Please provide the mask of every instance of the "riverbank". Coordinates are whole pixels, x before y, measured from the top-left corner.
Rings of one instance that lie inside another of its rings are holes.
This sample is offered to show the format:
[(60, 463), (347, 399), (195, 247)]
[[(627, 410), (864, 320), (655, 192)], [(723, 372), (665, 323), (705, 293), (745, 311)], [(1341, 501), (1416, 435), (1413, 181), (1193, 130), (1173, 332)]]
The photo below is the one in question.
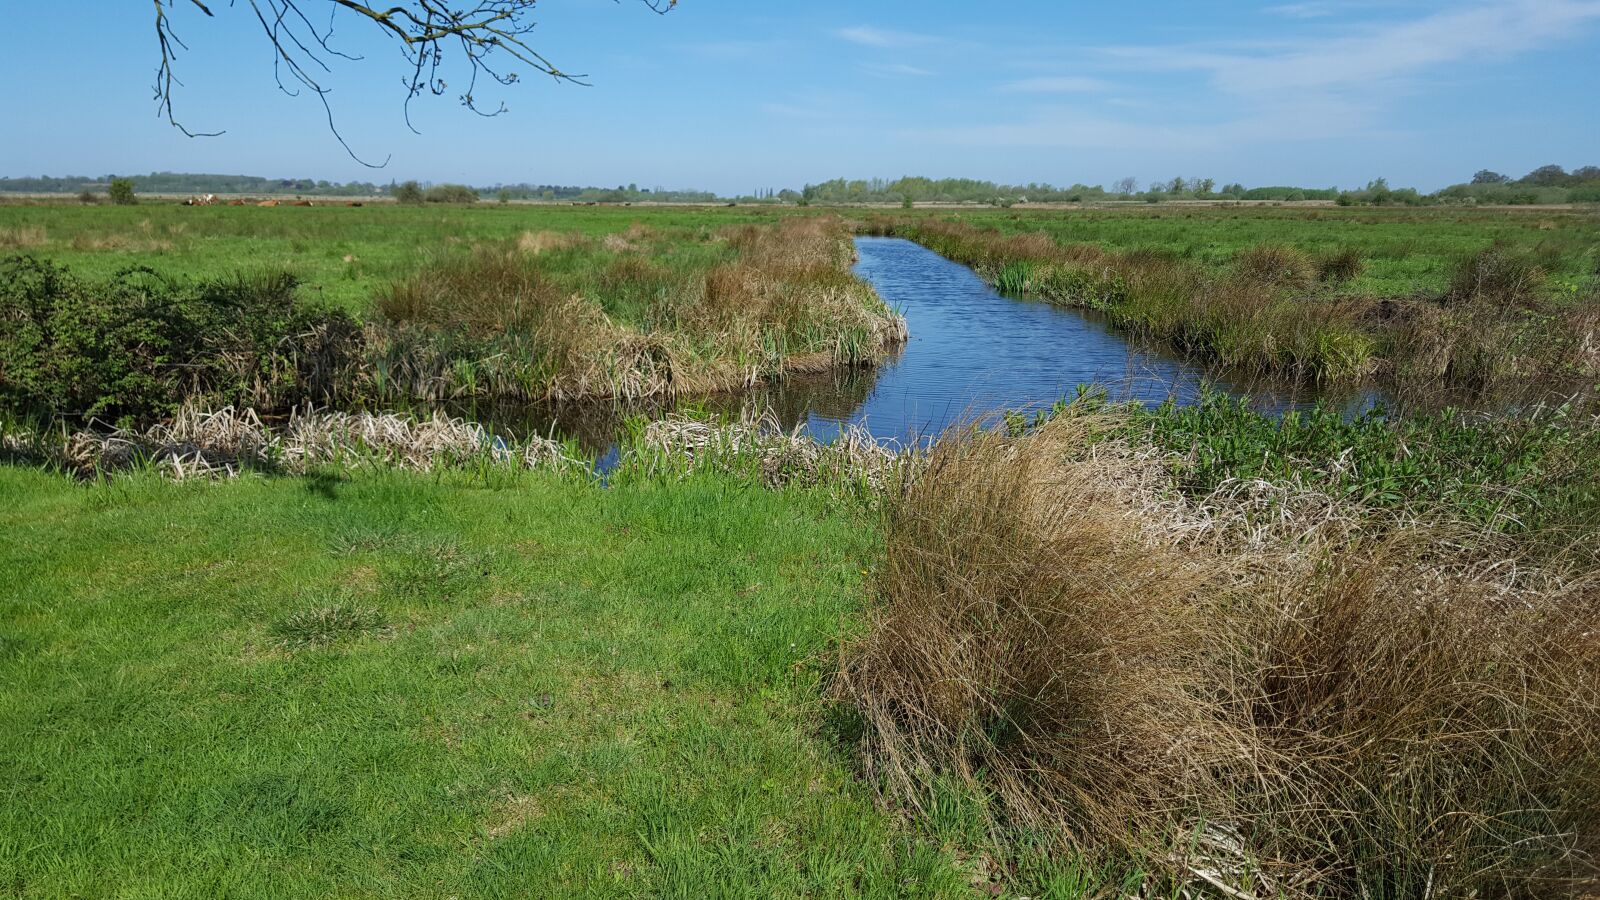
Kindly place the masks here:
[(1100, 312), (1128, 334), (1204, 358), (1227, 372), (1325, 384), (1359, 384), (1376, 379), (1400, 399), (1447, 398), (1503, 403), (1541, 400), (1599, 377), (1600, 289), (1590, 275), (1566, 285), (1553, 281), (1534, 254), (1496, 245), (1457, 261), (1446, 290), (1434, 297), (1385, 297), (1347, 293), (1341, 286), (1360, 275), (1365, 264), (1360, 250), (1348, 246), (1317, 257), (1285, 244), (1265, 243), (1239, 251), (1224, 269), (1211, 269), (1170, 255), (1140, 251), (1109, 252), (1092, 243), (1061, 244), (1044, 232), (1023, 233), (937, 219), (879, 218), (865, 226), (869, 232), (905, 237), (972, 268), (1000, 290)]
[(276, 411), (307, 403), (347, 408), (485, 399), (505, 403), (636, 401), (742, 389), (788, 374), (870, 366), (907, 339), (904, 320), (849, 272), (856, 255), (848, 229), (836, 219), (796, 218), (769, 225), (707, 231), (661, 230), (636, 225), (600, 239), (567, 233), (526, 231), (511, 241), (440, 249), (380, 291), (370, 312), (359, 316), (306, 298), (295, 277), (282, 273), (189, 281), (135, 267), (102, 282), (86, 281), (58, 264), (26, 255), (0, 260), (0, 346), (6, 368), (0, 398), (13, 411), (36, 415), (150, 421), (190, 404)]

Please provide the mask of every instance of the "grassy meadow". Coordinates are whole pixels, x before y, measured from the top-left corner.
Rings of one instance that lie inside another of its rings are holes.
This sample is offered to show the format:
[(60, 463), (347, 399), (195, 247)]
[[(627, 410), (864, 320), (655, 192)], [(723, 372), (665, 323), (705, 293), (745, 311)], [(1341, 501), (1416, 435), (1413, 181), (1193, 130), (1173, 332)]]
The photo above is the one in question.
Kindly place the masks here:
[[(738, 207), (97, 207), (0, 204), (0, 534), (0, 896), (757, 897), (1583, 898), (1600, 892), (1600, 420), (1590, 399), (1532, 407), (1527, 389), (1594, 378), (1600, 222), (1561, 210), (1213, 209), (842, 211)], [(1219, 395), (1189, 406), (1122, 407), (1090, 393), (1040, 416), (950, 433), (929, 450), (893, 452), (852, 431), (824, 446), (766, 420), (632, 419), (604, 482), (569, 447), (534, 437), (508, 443), (469, 422), (369, 412), (405, 402), (508, 395), (576, 400), (727, 389), (795, 372), (866, 366), (905, 334), (897, 315), (850, 273), (852, 232), (899, 233), (966, 264), (1003, 289), (1099, 310), (1124, 330), (1236, 369), (1503, 399), (1478, 408), (1264, 415)]]
[(590, 896), (961, 896), (966, 881), (951, 855), (878, 809), (839, 751), (820, 739), (819, 684), (842, 637), (859, 628), (859, 591), (875, 540), (869, 527), (805, 497), (750, 490), (714, 479), (622, 490), (540, 474), (483, 481), (393, 473), (180, 484), (140, 475), (88, 486), (36, 470), (0, 468), (0, 559), (10, 576), (0, 595), (0, 895), (21, 897)]

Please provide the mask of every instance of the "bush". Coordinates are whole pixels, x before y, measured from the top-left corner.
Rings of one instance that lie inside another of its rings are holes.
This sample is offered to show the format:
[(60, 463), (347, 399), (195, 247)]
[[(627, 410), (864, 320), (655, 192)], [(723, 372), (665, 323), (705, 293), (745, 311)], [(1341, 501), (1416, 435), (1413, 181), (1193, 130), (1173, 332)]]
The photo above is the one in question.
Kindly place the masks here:
[(152, 418), (169, 413), (186, 401), (278, 408), (304, 401), (326, 401), (334, 393), (336, 381), (360, 349), (360, 328), (342, 312), (308, 309), (296, 302), (294, 278), (284, 275), (179, 284), (144, 268), (127, 269), (104, 283), (86, 284), (59, 265), (25, 256), (0, 262), (0, 403), (13, 410), (52, 415)]
[(476, 191), (463, 185), (455, 184), (444, 184), (428, 188), (423, 195), (424, 201), (428, 203), (474, 204), (481, 198)]
[(98, 196), (91, 191), (86, 189), (77, 194), (77, 198), (80, 203), (88, 205), (98, 203)]
[(127, 178), (116, 178), (111, 181), (108, 192), (108, 197), (111, 203), (117, 205), (133, 205), (137, 203), (133, 182)]
[(407, 181), (397, 186), (392, 193), (397, 203), (410, 205), (416, 205), (424, 203), (424, 192), (416, 181)]

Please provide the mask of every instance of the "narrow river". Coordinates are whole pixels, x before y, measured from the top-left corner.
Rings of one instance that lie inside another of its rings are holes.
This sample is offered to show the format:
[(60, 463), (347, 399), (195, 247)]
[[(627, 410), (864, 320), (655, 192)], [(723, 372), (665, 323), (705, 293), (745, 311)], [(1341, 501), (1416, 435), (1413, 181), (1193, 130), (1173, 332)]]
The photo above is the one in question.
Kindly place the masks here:
[[(999, 410), (1039, 410), (1091, 383), (1106, 388), (1112, 398), (1158, 402), (1171, 396), (1184, 403), (1196, 396), (1203, 381), (1203, 366), (1161, 351), (1136, 346), (1091, 313), (999, 294), (968, 268), (904, 239), (858, 237), (859, 261), (854, 270), (909, 321), (910, 340), (902, 350), (873, 369), (855, 373), (797, 377), (744, 394), (689, 402), (713, 411), (733, 414), (750, 405), (771, 408), (786, 428), (803, 427), (819, 439), (831, 439), (846, 425), (859, 425), (880, 441), (905, 443), (935, 436), (951, 425)], [(601, 469), (609, 467), (618, 423), (615, 409), (564, 410), (553, 416), (511, 417), (477, 412), (478, 417), (520, 433), (536, 432), (576, 437), (590, 451), (602, 454)], [(1275, 412), (1315, 400), (1315, 395), (1272, 387), (1244, 386), (1212, 378), (1214, 387), (1250, 397), (1261, 408)]]
[[(790, 426), (803, 422), (817, 437), (830, 438), (845, 424), (861, 425), (878, 439), (902, 441), (935, 435), (956, 422), (1001, 409), (1044, 409), (1083, 385), (1103, 385), (1113, 398), (1158, 402), (1171, 396), (1182, 402), (1195, 398), (1204, 380), (1204, 367), (1162, 352), (1136, 346), (1092, 313), (999, 294), (969, 269), (905, 239), (858, 237), (859, 261), (854, 271), (909, 320), (910, 340), (903, 350), (877, 368), (852, 380), (794, 381), (768, 390), (763, 397)], [(1276, 388), (1247, 387), (1213, 379), (1213, 386), (1237, 394), (1247, 394), (1264, 409), (1281, 410), (1316, 398)]]

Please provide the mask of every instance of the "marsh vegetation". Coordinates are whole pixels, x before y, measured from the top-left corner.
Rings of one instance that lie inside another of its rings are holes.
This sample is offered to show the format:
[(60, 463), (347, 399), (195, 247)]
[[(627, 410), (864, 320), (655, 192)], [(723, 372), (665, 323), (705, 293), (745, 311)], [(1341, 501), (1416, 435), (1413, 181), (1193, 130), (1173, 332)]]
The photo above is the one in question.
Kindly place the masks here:
[[(734, 210), (515, 210), (491, 206), (321, 210), (0, 207), (11, 258), (0, 278), (0, 528), (1, 733), (0, 884), (22, 895), (156, 891), (345, 895), (543, 891), (572, 895), (1579, 897), (1600, 884), (1600, 597), (1600, 421), (1587, 391), (1596, 373), (1595, 226), (1578, 216), (1324, 212), (911, 215), (871, 223)], [(1095, 388), (1050, 409), (983, 415), (917, 451), (888, 449), (855, 430), (824, 444), (766, 418), (679, 413), (628, 420), (604, 485), (581, 448), (428, 410), (453, 397), (632, 398), (726, 389), (809, 371), (869, 366), (906, 335), (897, 315), (849, 270), (856, 230), (892, 231), (967, 263), (1002, 289), (1100, 310), (1119, 328), (1217, 365), (1320, 383), (1380, 384), (1404, 403), (1353, 414), (1323, 406), (1270, 415), (1218, 392), (1158, 405), (1121, 404)], [(1424, 399), (1470, 396), (1475, 410)]]

